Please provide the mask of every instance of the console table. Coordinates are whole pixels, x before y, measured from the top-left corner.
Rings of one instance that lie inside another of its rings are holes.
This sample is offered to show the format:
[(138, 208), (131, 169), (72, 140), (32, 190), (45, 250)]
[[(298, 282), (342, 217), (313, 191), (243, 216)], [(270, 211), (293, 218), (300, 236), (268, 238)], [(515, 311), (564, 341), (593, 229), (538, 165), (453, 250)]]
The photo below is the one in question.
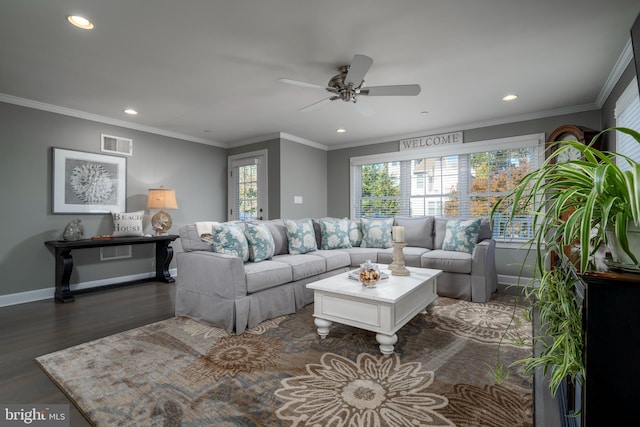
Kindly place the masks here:
[(146, 281), (160, 281), (170, 283), (176, 281), (171, 276), (169, 272), (169, 266), (173, 256), (173, 249), (169, 244), (178, 238), (178, 235), (161, 235), (163, 236), (141, 237), (119, 237), (111, 239), (100, 239), (98, 240), (86, 239), (75, 241), (58, 240), (45, 242), (46, 246), (55, 250), (55, 300), (59, 302), (70, 302), (74, 301), (74, 297), (70, 289), (69, 282), (72, 273), (73, 265), (73, 260), (70, 252), (75, 249), (82, 249), (129, 245), (149, 244), (154, 243), (156, 250), (156, 273), (154, 277), (148, 279), (136, 280), (135, 283)]

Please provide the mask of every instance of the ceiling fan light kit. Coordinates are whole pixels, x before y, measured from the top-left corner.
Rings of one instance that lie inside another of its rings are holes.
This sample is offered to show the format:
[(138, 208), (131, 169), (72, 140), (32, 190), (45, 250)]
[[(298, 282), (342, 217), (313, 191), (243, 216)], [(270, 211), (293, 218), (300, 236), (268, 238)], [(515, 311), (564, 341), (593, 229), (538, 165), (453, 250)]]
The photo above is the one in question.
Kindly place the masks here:
[[(345, 102), (357, 103), (359, 95), (368, 96), (415, 96), (419, 94), (421, 90), (420, 85), (416, 84), (381, 86), (373, 86), (365, 88), (365, 83), (364, 78), (374, 61), (369, 56), (356, 54), (353, 59), (350, 65), (346, 65), (339, 68), (340, 72), (331, 78), (326, 86), (284, 78), (278, 79), (284, 83), (304, 87), (319, 89), (323, 89), (332, 94), (328, 97), (302, 108), (301, 112), (312, 110), (325, 103), (330, 101), (341, 100)], [(362, 113), (371, 110), (359, 109)]]

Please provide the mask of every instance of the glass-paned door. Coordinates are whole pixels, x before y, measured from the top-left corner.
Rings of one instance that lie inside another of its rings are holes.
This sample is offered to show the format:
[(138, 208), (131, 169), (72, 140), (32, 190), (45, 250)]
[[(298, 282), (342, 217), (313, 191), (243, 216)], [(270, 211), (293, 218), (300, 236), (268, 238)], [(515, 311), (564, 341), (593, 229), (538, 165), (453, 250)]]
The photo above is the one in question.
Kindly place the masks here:
[(229, 201), (228, 220), (238, 220), (242, 221), (267, 219), (267, 189), (266, 180), (267, 172), (266, 152), (260, 152), (248, 153), (229, 157)]

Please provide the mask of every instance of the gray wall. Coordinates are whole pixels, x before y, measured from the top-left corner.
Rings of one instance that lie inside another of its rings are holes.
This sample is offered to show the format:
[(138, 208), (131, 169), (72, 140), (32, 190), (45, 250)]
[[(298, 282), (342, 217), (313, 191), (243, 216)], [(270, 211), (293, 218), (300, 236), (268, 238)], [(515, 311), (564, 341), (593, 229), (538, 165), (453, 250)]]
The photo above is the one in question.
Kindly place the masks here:
[[(326, 216), (327, 210), (327, 152), (316, 148), (283, 139), (281, 143), (281, 217), (295, 219), (308, 217), (317, 218)], [(300, 196), (303, 200), (303, 204), (294, 204), (294, 196)]]
[[(365, 155), (398, 152), (399, 148), (398, 140), (383, 143), (329, 151), (327, 159), (328, 166), (327, 175), (328, 201), (327, 205), (328, 215), (334, 217), (349, 216), (349, 200), (350, 158)], [(465, 130), (463, 134), (464, 142), (468, 143), (520, 135), (542, 133), (548, 134), (558, 127), (565, 124), (572, 124), (584, 126), (599, 130), (601, 126), (600, 110), (594, 110), (586, 112), (494, 126)], [(517, 277), (522, 275), (530, 277), (532, 273), (530, 267), (522, 270), (522, 266), (529, 264), (533, 261), (533, 253), (528, 256), (526, 250), (514, 248), (498, 248), (496, 253), (498, 275)], [(425, 131), (424, 136), (430, 133)]]
[[(2, 220), (0, 224), (0, 266), (3, 276), (0, 295), (4, 295), (54, 287), (54, 258), (52, 252), (44, 246), (43, 241), (61, 239), (64, 228), (69, 221), (76, 218), (82, 220), (86, 237), (113, 232), (111, 214), (51, 214), (51, 147), (100, 153), (100, 134), (104, 133), (133, 139), (133, 157), (127, 157), (127, 211), (145, 210), (147, 189), (161, 185), (176, 190), (179, 209), (169, 212), (173, 219), (173, 234), (183, 224), (207, 218), (218, 219), (224, 217), (226, 202), (226, 150), (209, 146), (9, 104), (0, 103), (0, 145), (2, 149), (0, 160), (0, 178), (2, 182)], [(75, 263), (71, 284), (136, 274), (149, 273), (155, 270), (153, 245), (133, 246), (134, 259), (100, 262), (97, 248), (72, 252)], [(147, 232), (152, 233), (147, 212), (145, 223)], [(177, 251), (181, 250), (179, 239), (173, 246)]]
[[(327, 207), (327, 156), (326, 151), (284, 139), (278, 138), (234, 148), (228, 150), (229, 156), (266, 149), (268, 153), (268, 187), (269, 219), (315, 217), (325, 216)], [(303, 204), (294, 204), (294, 196), (303, 196)]]

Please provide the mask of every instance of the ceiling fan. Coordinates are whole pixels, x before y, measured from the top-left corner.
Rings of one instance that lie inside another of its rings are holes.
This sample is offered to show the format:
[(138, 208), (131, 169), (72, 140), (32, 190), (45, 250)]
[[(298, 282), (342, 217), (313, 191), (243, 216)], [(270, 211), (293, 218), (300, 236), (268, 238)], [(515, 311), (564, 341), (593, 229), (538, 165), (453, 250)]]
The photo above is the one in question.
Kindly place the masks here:
[(300, 110), (302, 112), (308, 111), (326, 103), (332, 101), (340, 100), (354, 103), (360, 112), (364, 115), (368, 115), (372, 113), (371, 109), (361, 107), (357, 104), (358, 96), (415, 96), (419, 94), (421, 89), (418, 84), (365, 87), (364, 77), (374, 62), (369, 56), (356, 54), (353, 59), (350, 65), (345, 65), (339, 68), (340, 73), (332, 77), (326, 86), (322, 85), (284, 78), (278, 80), (284, 83), (305, 87), (327, 90), (331, 95), (305, 107)]

